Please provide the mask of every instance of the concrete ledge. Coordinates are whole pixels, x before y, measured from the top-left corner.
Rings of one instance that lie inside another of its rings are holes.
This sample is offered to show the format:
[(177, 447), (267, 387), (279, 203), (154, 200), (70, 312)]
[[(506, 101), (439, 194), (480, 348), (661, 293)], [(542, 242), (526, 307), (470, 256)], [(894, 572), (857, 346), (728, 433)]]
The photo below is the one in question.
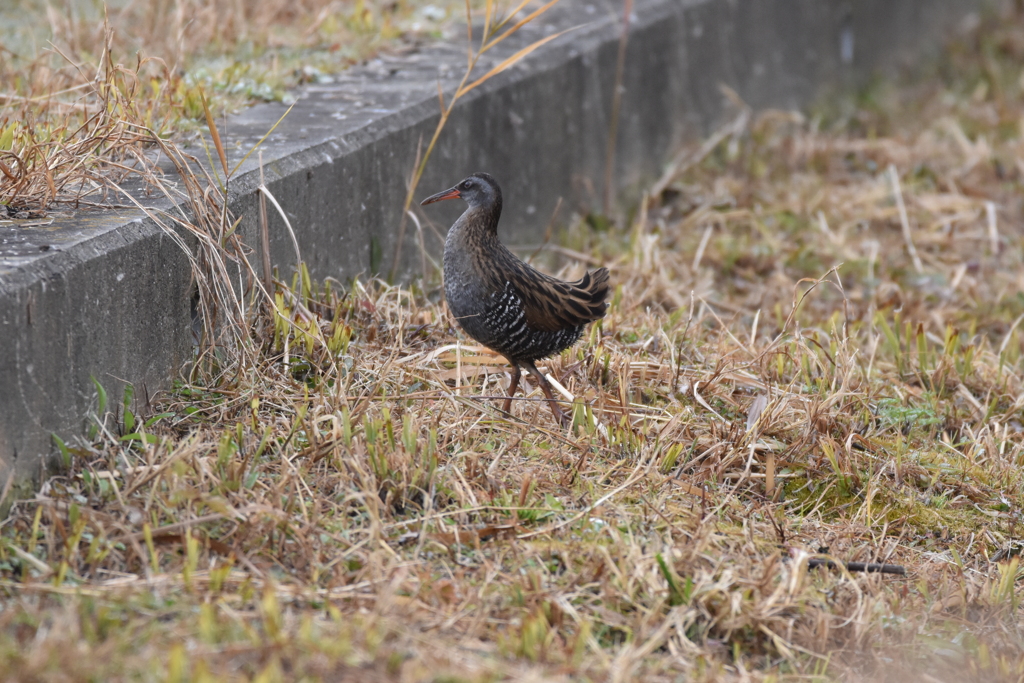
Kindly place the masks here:
[[(13, 473), (16, 492), (27, 493), (53, 458), (52, 433), (67, 439), (83, 432), (96, 399), (92, 376), (105, 386), (113, 402), (129, 381), (140, 398), (163, 389), (191, 355), (191, 288), (188, 262), (177, 246), (139, 212), (118, 211), (57, 217), (45, 228), (0, 224), (0, 489)], [(874, 72), (938, 47), (945, 33), (983, 0), (636, 0), (630, 27), (615, 167), (616, 196), (630, 202), (642, 185), (656, 178), (675, 147), (706, 132), (721, 116), (720, 83), (733, 87), (752, 107), (802, 107), (823, 90), (856, 87)], [(438, 118), (437, 81), (450, 93), (465, 64), (463, 38), (414, 54), (383, 59), (342, 75), (335, 84), (302, 90), (298, 105), (262, 149), (269, 187), (288, 212), (313, 276), (344, 279), (373, 271), (412, 274), (420, 268), (418, 240), (411, 227), (393, 264), (406, 184), (420, 141), (428, 141)], [(500, 179), (506, 199), (501, 235), (509, 244), (537, 241), (560, 197), (572, 208), (599, 206), (621, 18), (621, 3), (604, 0), (563, 0), (562, 4), (492, 54), (479, 73), (521, 47), (553, 31), (584, 24), (470, 94), (453, 115), (420, 185), (423, 197), (451, 185), (472, 171), (487, 170)], [(226, 132), (229, 149), (238, 159), (285, 111), (282, 105), (261, 105), (230, 119)], [(256, 244), (255, 158), (231, 184), (231, 209), (244, 218), (240, 232), (251, 246)], [(290, 241), (275, 215), (272, 219), (272, 261), (288, 269), (295, 261)], [(435, 217), (454, 219), (461, 207), (441, 205)], [(440, 245), (431, 234), (426, 247), (437, 255)]]

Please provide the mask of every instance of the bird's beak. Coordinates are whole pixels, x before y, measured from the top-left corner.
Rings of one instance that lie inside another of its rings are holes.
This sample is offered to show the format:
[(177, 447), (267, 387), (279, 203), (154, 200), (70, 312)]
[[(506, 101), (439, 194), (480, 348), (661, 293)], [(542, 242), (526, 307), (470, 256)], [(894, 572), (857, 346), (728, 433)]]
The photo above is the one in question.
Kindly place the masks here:
[(421, 205), (425, 205), (444, 200), (456, 198), (460, 198), (461, 195), (457, 188), (452, 188), (433, 195), (421, 201)]

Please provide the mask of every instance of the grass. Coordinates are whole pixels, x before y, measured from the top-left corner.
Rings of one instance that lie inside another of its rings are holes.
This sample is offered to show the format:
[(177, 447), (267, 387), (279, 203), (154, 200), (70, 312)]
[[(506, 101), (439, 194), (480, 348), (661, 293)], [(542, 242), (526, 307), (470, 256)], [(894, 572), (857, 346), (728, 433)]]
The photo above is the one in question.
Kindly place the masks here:
[(156, 2), (69, 3), (60, 8), (39, 0), (7, 0), (0, 8), (0, 166), (0, 202), (12, 213), (44, 211), (58, 203), (78, 208), (115, 205), (122, 200), (115, 188), (130, 175), (152, 182), (154, 138), (183, 140), (206, 125), (205, 96), (215, 117), (261, 101), (290, 101), (289, 88), (308, 82), (332, 82), (334, 74), (385, 51), (412, 51), (465, 15), (465, 3), (448, 0), (400, 0), (388, 3), (327, 1), (239, 3), (225, 0)]
[[(232, 219), (198, 205), (196, 268), (209, 322), (198, 364), (152, 414), (137, 416), (133, 397), (105, 397), (92, 441), (63, 447), (69, 468), (13, 511), (0, 536), (0, 666), (7, 680), (349, 680), (353, 681), (632, 680), (1018, 680), (1024, 675), (1018, 557), (1024, 440), (1022, 187), (1021, 75), (1024, 17), (1012, 13), (991, 20), (951, 49), (936, 75), (898, 88), (879, 83), (858, 100), (810, 115), (743, 110), (705, 144), (688, 149), (625, 225), (582, 216), (567, 227), (562, 244), (541, 254), (550, 269), (568, 277), (587, 263), (608, 264), (617, 286), (609, 316), (546, 368), (574, 398), (572, 430), (558, 429), (536, 391), (500, 415), (506, 364), (463, 338), (437, 298), (437, 282), (401, 288), (378, 282), (277, 283), (272, 302), (261, 294), (236, 240), (220, 239)], [(808, 568), (810, 557), (903, 565), (906, 576)], [(238, 258), (255, 294), (238, 302), (220, 284), (225, 256)]]

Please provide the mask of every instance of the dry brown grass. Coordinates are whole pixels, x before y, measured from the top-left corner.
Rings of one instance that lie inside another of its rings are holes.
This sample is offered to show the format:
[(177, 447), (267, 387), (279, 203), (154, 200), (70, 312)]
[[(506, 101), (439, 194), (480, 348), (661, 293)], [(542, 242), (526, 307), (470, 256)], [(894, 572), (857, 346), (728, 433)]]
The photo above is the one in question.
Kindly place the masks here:
[[(979, 47), (952, 59), (956, 80), (865, 103), (830, 122), (780, 112), (746, 115), (683, 159), (627, 228), (598, 231), (580, 219), (548, 265), (568, 275), (588, 260), (607, 264), (619, 286), (608, 318), (546, 369), (575, 397), (573, 430), (558, 430), (535, 390), (506, 416), (496, 409), (506, 381), (504, 362), (467, 343), (428, 292), (371, 283), (278, 286), (273, 306), (262, 295), (218, 205), (199, 205), (197, 271), (210, 279), (205, 301), (223, 324), (210, 329), (198, 369), (144, 422), (119, 404), (93, 442), (68, 448), (71, 468), (14, 511), (3, 527), (0, 662), (8, 680), (149, 679), (174, 680), (754, 680), (786, 678), (865, 680), (1019, 680), (1024, 676), (1018, 558), (1024, 436), (1022, 205), (1022, 99), (1013, 51), (1024, 42), (1024, 22), (1017, 16), (978, 32)], [(906, 577), (808, 568), (808, 557), (821, 552), (836, 560), (898, 563)], [(218, 285), (220, 264), (240, 264), (253, 292), (240, 301)], [(991, 54), (996, 65), (978, 69), (975, 54)]]
[(18, 8), (9, 8), (0, 31), (0, 202), (12, 213), (45, 210), (57, 203), (79, 207), (118, 204), (122, 197), (109, 194), (131, 174), (151, 182), (153, 137), (189, 134), (205, 122), (204, 92), (216, 116), (258, 101), (285, 99), (287, 88), (311, 80), (323, 79), (384, 49), (395, 50), (418, 44), (464, 13), (462, 2), (435, 0), (428, 18), (421, 12), (429, 3), (410, 0), (392, 3), (316, 0), (248, 3), (231, 0), (146, 2), (126, 2), (110, 9), (85, 3), (68, 3), (61, 7), (33, 0), (16, 0)]

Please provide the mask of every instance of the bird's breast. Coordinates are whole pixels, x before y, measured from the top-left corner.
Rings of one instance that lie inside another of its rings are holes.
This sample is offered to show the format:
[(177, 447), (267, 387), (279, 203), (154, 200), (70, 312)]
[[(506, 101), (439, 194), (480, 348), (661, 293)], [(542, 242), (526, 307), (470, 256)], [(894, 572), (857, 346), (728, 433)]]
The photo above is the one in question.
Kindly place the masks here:
[(466, 321), (485, 312), (492, 293), (491, 288), (480, 269), (480, 260), (486, 258), (486, 254), (482, 253), (481, 245), (475, 242), (461, 219), (450, 230), (446, 241), (443, 259), (444, 287), (449, 310), (466, 327)]

